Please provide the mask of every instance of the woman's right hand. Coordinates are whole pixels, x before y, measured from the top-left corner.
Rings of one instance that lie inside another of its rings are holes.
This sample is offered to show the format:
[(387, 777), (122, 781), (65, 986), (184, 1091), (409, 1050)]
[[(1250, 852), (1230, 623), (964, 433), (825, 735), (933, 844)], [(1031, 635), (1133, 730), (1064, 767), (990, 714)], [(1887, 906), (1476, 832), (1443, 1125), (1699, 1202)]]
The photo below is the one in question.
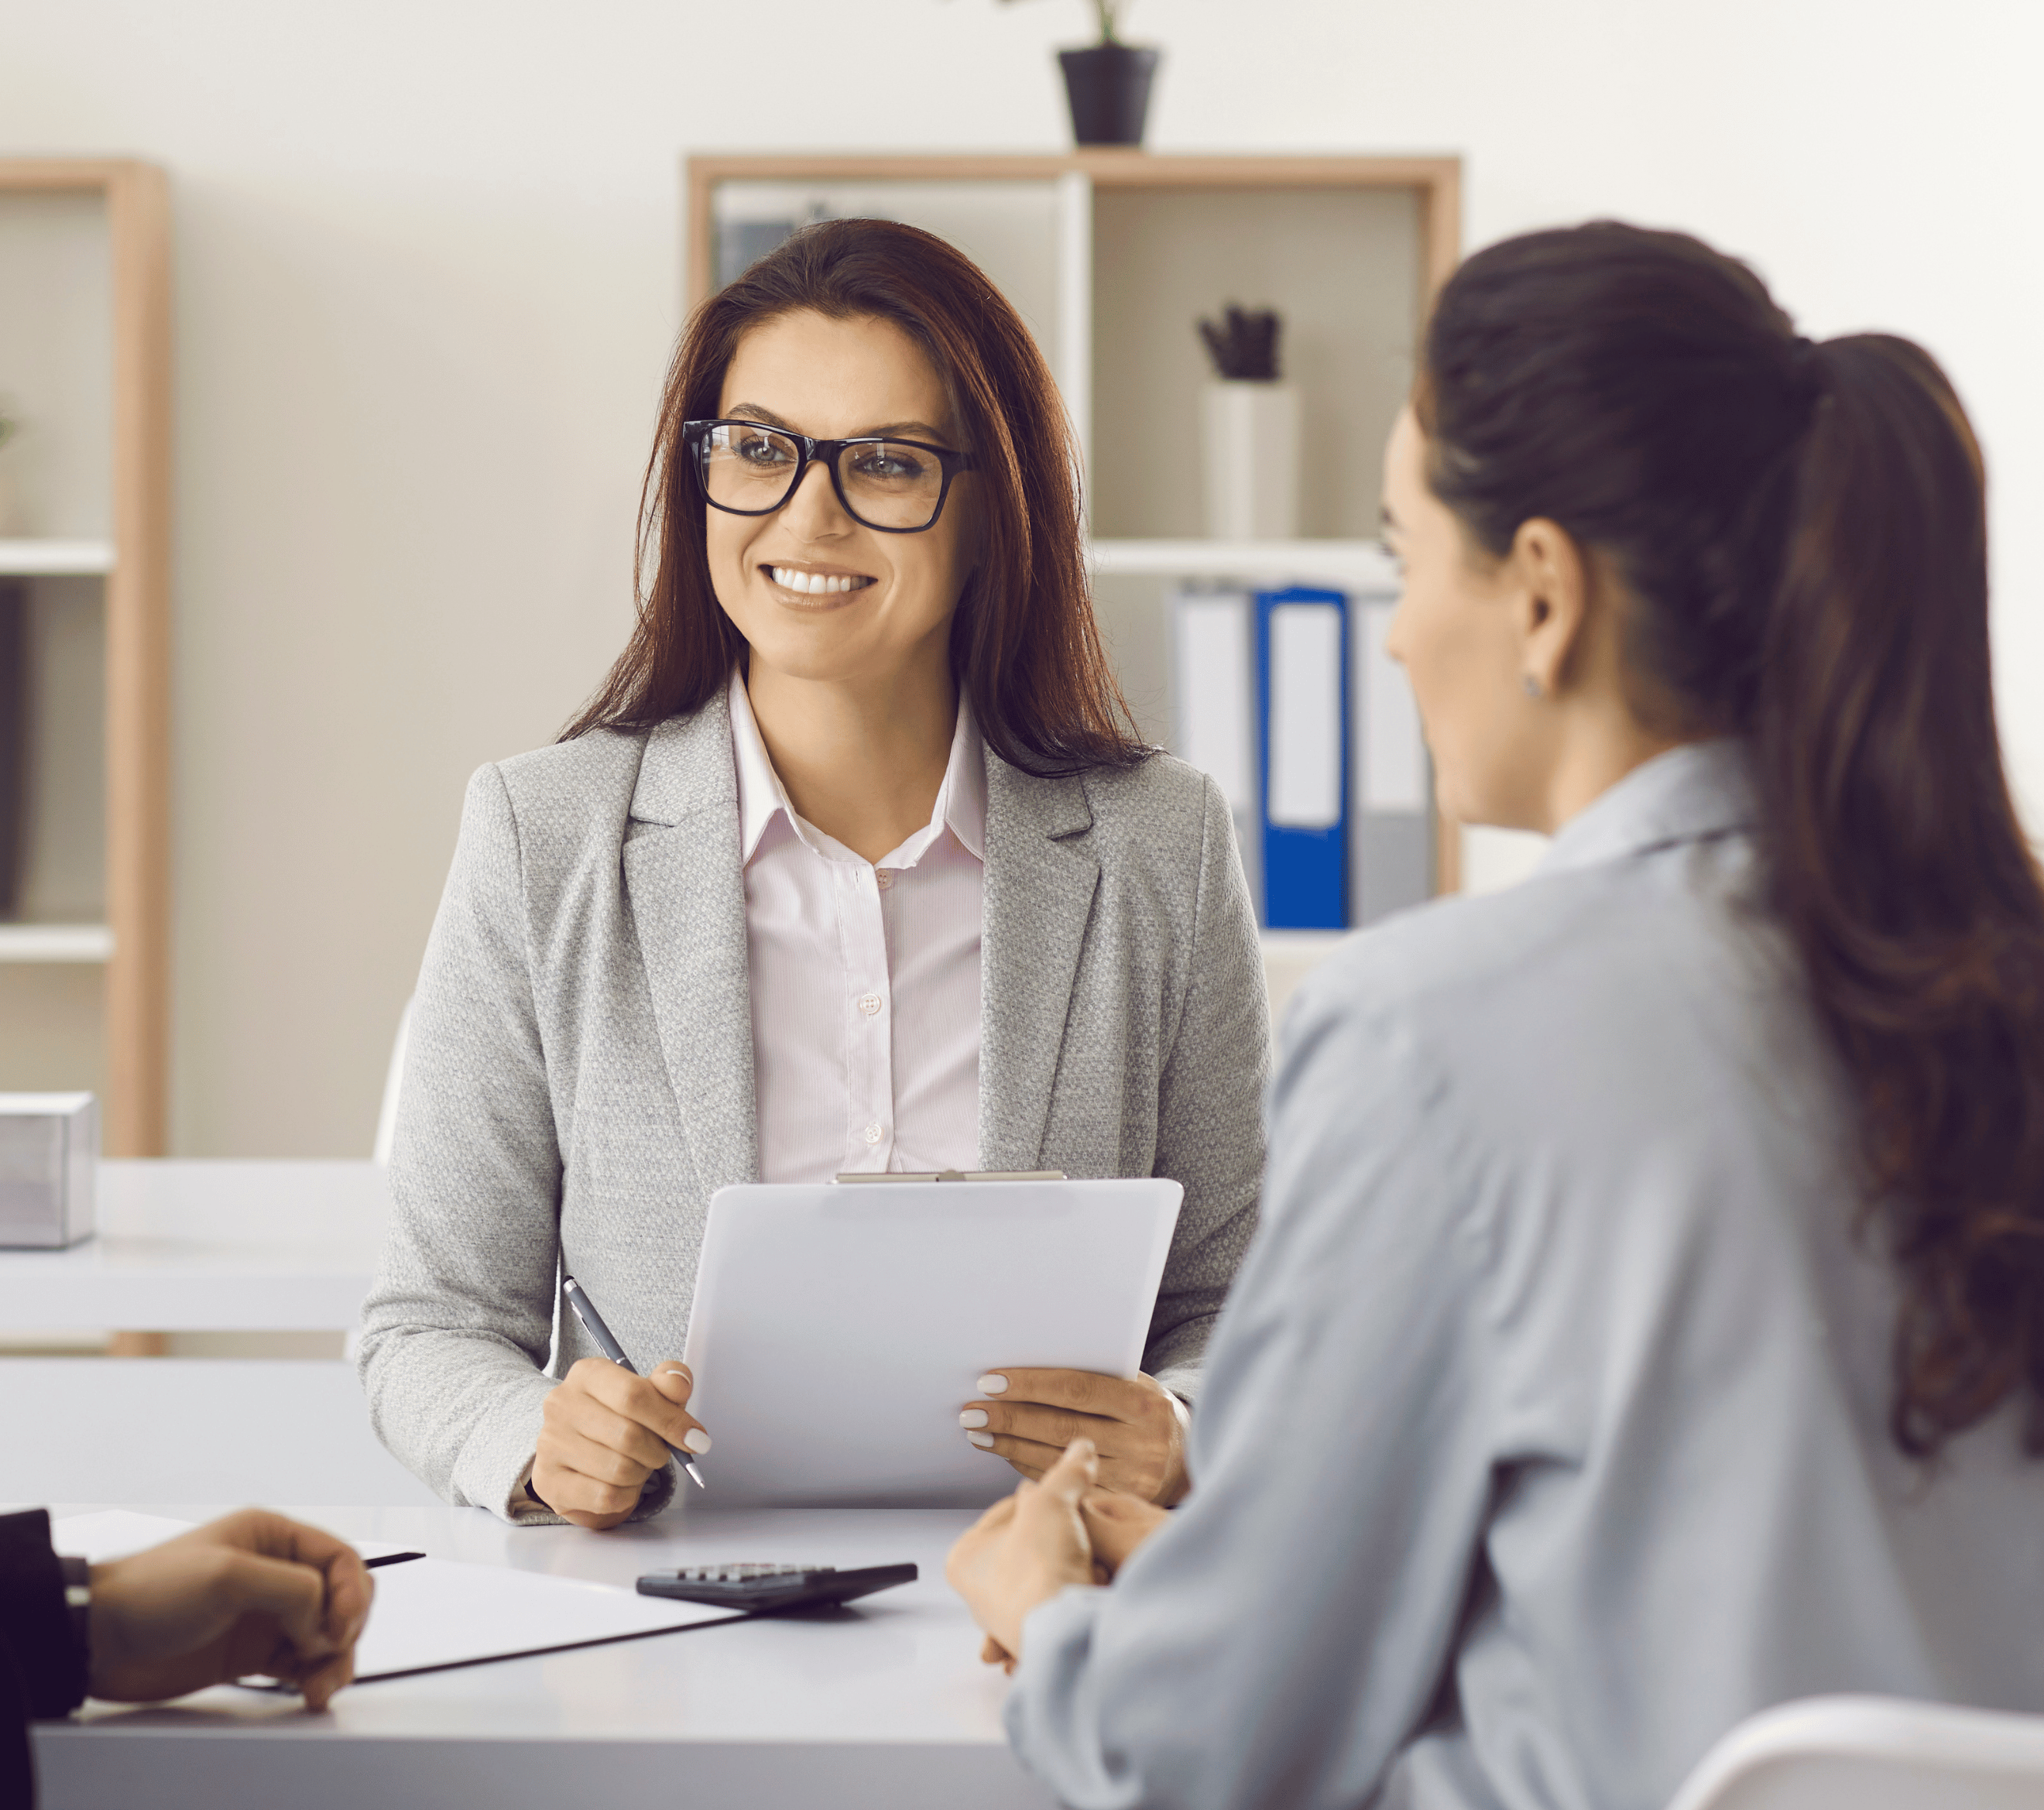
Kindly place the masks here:
[(601, 1530), (621, 1524), (636, 1506), (646, 1481), (670, 1462), (669, 1445), (700, 1455), (710, 1450), (710, 1435), (684, 1410), (694, 1389), (691, 1373), (679, 1362), (663, 1362), (646, 1378), (599, 1357), (580, 1359), (544, 1400), (543, 1423), (532, 1472), (532, 1491), (555, 1512), (578, 1526)]

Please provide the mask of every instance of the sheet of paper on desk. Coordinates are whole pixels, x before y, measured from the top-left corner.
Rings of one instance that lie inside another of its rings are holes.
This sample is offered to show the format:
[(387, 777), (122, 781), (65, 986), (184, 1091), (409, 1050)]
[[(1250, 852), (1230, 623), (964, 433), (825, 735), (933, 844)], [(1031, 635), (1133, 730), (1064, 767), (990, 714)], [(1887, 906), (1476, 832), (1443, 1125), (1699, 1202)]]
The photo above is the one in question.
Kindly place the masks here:
[[(98, 1564), (130, 1554), (191, 1531), (194, 1524), (169, 1518), (117, 1509), (59, 1518), (52, 1522), (53, 1547), (59, 1553)], [(363, 1541), (352, 1543), (364, 1559), (375, 1559), (409, 1549), (387, 1542)]]
[[(729, 1608), (646, 1597), (619, 1588), (499, 1566), (421, 1558), (378, 1569), (371, 1617), (355, 1651), (357, 1683), (567, 1648), (644, 1636), (732, 1617)], [(56, 1550), (96, 1563), (126, 1555), (190, 1531), (190, 1524), (122, 1509), (58, 1519), (52, 1527)], [(356, 1548), (369, 1558), (407, 1549), (384, 1543), (359, 1541)]]
[(629, 1590), (534, 1572), (428, 1558), (378, 1570), (375, 1604), (355, 1654), (357, 1682), (660, 1633), (731, 1617), (728, 1608), (640, 1596)]

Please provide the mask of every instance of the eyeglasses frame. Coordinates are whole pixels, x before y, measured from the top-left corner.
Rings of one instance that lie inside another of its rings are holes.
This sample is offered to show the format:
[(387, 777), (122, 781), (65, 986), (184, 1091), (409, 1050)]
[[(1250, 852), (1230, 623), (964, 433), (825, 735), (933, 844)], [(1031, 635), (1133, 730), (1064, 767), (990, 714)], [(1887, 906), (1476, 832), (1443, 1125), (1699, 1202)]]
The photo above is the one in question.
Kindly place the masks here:
[[(834, 494), (848, 517), (873, 531), (895, 535), (930, 532), (941, 518), (952, 482), (958, 475), (976, 469), (972, 455), (897, 436), (873, 435), (836, 440), (820, 439), (757, 420), (718, 418), (684, 421), (682, 435), (691, 455), (690, 464), (707, 504), (724, 512), (754, 518), (779, 512), (793, 499), (813, 463), (821, 463), (828, 474)], [(868, 521), (852, 506), (846, 495), (838, 462), (847, 448), (865, 444), (907, 446), (931, 454), (939, 460), (943, 477), (930, 520), (916, 528), (889, 527)], [(718, 427), (742, 427), (775, 434), (797, 443), (801, 455), (789, 487), (779, 501), (766, 509), (750, 511), (721, 503), (709, 495), (703, 453), (709, 432)]]

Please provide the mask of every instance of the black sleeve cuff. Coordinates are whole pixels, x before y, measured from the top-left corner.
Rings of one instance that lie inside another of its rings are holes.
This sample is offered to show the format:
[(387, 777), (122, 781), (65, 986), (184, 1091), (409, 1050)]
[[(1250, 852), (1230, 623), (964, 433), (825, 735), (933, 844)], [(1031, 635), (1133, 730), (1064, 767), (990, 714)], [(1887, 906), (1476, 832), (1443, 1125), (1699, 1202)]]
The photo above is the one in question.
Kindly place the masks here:
[(86, 1654), (74, 1635), (60, 1562), (52, 1549), (48, 1511), (36, 1509), (0, 1516), (0, 1639), (11, 1647), (29, 1716), (40, 1718), (65, 1716), (84, 1700), (87, 1682)]

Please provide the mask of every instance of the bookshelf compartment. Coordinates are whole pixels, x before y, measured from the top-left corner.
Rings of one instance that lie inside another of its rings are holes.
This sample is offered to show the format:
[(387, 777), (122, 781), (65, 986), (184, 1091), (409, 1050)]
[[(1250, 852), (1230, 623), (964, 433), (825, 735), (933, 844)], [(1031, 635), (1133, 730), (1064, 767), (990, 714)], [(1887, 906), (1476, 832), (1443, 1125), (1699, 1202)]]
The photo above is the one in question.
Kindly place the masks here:
[(104, 542), (111, 536), (113, 401), (111, 246), (106, 201), (94, 192), (22, 193), (0, 190), (0, 413), (18, 424), (17, 431), (0, 447), (0, 535)]
[(1195, 326), (1230, 303), (1276, 309), (1283, 318), (1279, 367), (1302, 401), (1301, 526), (1308, 537), (1366, 538), (1377, 532), (1382, 444), (1409, 388), (1422, 285), (1418, 197), (1411, 190), (1324, 187), (1206, 189), (1104, 186), (1093, 205), (1093, 525), (1101, 538), (1195, 538), (1203, 532), (1199, 397), (1212, 372)]
[(1024, 319), (1054, 371), (1062, 369), (1069, 351), (1059, 320), (1058, 272), (1064, 230), (1061, 191), (1055, 182), (920, 180), (833, 182), (727, 181), (717, 184), (713, 198), (716, 286), (727, 284), (801, 225), (830, 219), (875, 218), (900, 221), (934, 233), (960, 248), (989, 276)]
[(106, 916), (105, 767), (105, 613), (100, 581), (70, 576), (28, 581), (0, 579), (0, 641), (8, 640), (10, 615), (18, 652), (21, 714), (9, 748), (0, 751), (0, 824), (15, 813), (12, 887), (6, 886), (8, 863), (0, 859), (0, 924), (101, 924)]

